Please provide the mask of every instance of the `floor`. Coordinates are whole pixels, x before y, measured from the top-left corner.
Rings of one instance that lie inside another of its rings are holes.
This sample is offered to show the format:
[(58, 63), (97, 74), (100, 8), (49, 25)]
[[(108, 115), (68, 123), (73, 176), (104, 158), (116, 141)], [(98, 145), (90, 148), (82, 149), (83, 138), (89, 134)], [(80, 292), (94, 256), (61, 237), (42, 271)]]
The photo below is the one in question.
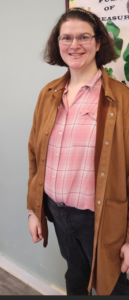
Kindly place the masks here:
[(10, 274), (5, 271), (1, 268), (0, 269), (0, 295), (42, 295), (27, 285)]

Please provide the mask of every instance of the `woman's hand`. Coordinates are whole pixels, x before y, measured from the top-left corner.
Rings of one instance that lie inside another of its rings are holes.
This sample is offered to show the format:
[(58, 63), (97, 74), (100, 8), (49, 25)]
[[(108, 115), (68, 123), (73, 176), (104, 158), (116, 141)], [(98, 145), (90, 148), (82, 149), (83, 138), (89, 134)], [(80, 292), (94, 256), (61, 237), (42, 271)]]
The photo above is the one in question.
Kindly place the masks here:
[(34, 214), (30, 216), (29, 219), (29, 231), (32, 237), (34, 243), (36, 243), (42, 240), (43, 236), (42, 235), (42, 229), (41, 224), (40, 224), (38, 219), (35, 214)]
[(122, 247), (121, 249), (120, 256), (122, 259), (121, 272), (125, 273), (123, 272), (126, 272), (129, 276), (129, 244), (125, 243)]

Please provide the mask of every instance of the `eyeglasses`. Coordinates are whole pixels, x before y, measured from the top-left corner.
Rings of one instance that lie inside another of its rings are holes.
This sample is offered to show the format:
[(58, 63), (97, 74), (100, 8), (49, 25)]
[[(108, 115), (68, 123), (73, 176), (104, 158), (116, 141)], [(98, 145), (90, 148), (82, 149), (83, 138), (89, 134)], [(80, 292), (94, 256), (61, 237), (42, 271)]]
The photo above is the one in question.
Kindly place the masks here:
[(91, 34), (87, 33), (85, 34), (78, 35), (75, 37), (72, 35), (65, 35), (65, 34), (58, 37), (59, 44), (60, 43), (66, 45), (71, 45), (74, 39), (76, 39), (79, 44), (87, 44), (91, 42), (93, 37), (95, 37), (95, 35), (92, 36)]

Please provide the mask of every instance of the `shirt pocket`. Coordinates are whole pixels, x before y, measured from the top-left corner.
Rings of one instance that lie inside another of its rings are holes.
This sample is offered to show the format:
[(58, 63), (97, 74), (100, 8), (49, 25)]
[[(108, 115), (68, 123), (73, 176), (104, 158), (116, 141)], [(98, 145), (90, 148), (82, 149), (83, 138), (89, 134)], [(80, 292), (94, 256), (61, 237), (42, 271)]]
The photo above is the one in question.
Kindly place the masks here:
[(87, 118), (89, 121), (89, 123), (92, 119), (95, 123), (97, 119), (97, 116), (95, 112), (85, 111), (84, 110), (80, 111), (80, 112), (83, 118), (84, 116), (86, 118), (87, 116)]
[(88, 111), (85, 111), (83, 110), (79, 112), (79, 115), (73, 128), (72, 139), (72, 146), (77, 147), (75, 146), (84, 147), (95, 147), (96, 133), (96, 127), (97, 123), (96, 119), (96, 115)]

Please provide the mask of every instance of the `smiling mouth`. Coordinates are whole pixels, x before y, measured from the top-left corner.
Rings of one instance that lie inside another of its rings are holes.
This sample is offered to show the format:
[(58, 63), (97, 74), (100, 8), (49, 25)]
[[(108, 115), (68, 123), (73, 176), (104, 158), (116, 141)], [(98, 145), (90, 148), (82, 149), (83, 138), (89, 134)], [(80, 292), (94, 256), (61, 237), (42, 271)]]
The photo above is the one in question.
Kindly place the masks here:
[(85, 54), (83, 53), (71, 53), (68, 55), (73, 56), (81, 56)]

